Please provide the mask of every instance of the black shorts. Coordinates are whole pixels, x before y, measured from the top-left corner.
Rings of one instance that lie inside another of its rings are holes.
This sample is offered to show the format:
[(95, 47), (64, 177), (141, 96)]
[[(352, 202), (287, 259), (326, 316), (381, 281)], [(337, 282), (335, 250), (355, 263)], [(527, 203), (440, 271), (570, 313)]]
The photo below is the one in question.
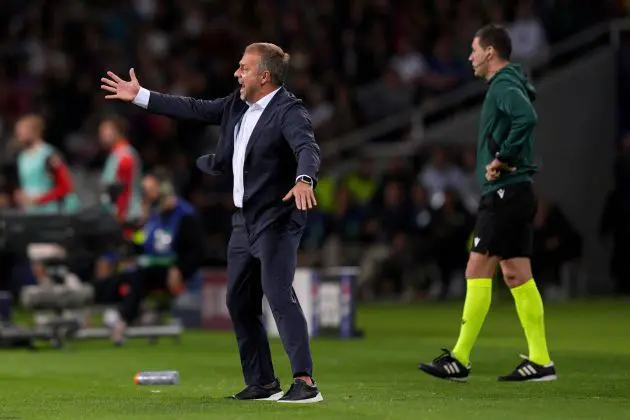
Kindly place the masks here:
[(533, 220), (537, 210), (537, 200), (533, 191), (533, 186), (529, 181), (510, 185), (481, 197), (473, 241), (472, 252), (497, 256), (504, 260), (519, 257), (531, 257), (533, 245)]

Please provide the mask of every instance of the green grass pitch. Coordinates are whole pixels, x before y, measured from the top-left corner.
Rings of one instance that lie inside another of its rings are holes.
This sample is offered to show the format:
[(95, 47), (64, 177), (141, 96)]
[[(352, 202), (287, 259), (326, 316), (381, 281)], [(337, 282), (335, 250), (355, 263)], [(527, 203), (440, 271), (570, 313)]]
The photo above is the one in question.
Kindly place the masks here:
[[(308, 406), (282, 405), (271, 402), (242, 402), (226, 400), (224, 396), (240, 390), (243, 385), (234, 338), (230, 333), (187, 332), (179, 345), (166, 338), (153, 346), (142, 340), (130, 341), (125, 348), (113, 348), (106, 341), (78, 343), (67, 349), (32, 352), (21, 350), (0, 350), (0, 419), (290, 419), (300, 418), (343, 419), (534, 419), (630, 419), (630, 302), (621, 300), (547, 304), (546, 313), (549, 345), (559, 372), (559, 381), (547, 383), (515, 384), (498, 383), (495, 376), (509, 372), (519, 361), (518, 354), (527, 352), (520, 325), (511, 302), (495, 302), (473, 353), (473, 375), (467, 384), (452, 383), (428, 377), (417, 370), (418, 360), (429, 360), (437, 355), (441, 346), (452, 346), (458, 333), (461, 303), (396, 306), (383, 305), (363, 306), (358, 311), (359, 326), (367, 333), (365, 339), (348, 341), (318, 339), (313, 342), (316, 378), (325, 397), (324, 403)], [(131, 378), (137, 370), (179, 370), (182, 384), (175, 386), (147, 387), (134, 385)], [(277, 371), (286, 390), (290, 377), (288, 363), (279, 340), (271, 342)]]

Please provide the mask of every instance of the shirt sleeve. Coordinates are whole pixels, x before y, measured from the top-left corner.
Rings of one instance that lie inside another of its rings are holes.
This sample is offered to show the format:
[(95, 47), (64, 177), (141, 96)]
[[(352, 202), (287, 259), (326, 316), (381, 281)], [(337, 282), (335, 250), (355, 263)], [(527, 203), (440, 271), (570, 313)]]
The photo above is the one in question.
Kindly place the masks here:
[(131, 197), (134, 168), (134, 160), (131, 155), (126, 155), (121, 158), (116, 172), (116, 181), (122, 186), (122, 190), (116, 201), (116, 214), (119, 220), (123, 220), (127, 213)]
[(60, 157), (56, 155), (52, 155), (48, 160), (47, 164), (53, 180), (53, 187), (48, 191), (34, 200), (35, 204), (44, 204), (60, 200), (73, 190), (72, 181), (69, 170)]
[(500, 144), (499, 154), (495, 157), (499, 160), (511, 166), (514, 164), (521, 150), (523, 145), (527, 140), (537, 121), (537, 116), (531, 103), (523, 91), (514, 86), (507, 85), (500, 90), (496, 96), (498, 109), (510, 117), (511, 124), (507, 139)]
[(145, 109), (149, 108), (148, 107), (150, 96), (150, 91), (142, 87), (140, 87), (140, 89), (138, 93), (134, 99), (133, 99), (132, 103)]

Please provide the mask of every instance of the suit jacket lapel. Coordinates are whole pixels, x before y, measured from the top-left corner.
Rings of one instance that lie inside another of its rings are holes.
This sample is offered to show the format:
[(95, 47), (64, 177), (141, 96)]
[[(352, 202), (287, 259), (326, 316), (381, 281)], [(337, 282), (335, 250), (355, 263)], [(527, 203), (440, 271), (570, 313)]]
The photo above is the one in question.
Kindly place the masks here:
[(256, 124), (248, 142), (245, 154), (245, 158), (246, 160), (255, 142), (259, 137), (261, 133), (264, 128), (270, 121), (274, 110), (277, 106), (278, 102), (280, 96), (284, 94), (284, 87), (281, 87), (279, 91), (275, 94), (269, 103), (264, 110), (262, 114)]

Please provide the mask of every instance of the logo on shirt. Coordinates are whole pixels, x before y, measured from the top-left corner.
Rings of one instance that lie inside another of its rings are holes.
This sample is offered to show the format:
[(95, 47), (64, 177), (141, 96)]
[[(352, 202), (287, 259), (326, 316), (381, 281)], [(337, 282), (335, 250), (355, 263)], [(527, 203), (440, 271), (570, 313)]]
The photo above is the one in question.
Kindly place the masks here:
[(172, 235), (169, 233), (162, 229), (157, 229), (154, 234), (154, 239), (153, 244), (156, 251), (160, 252), (164, 252), (169, 250), (171, 246), (172, 240)]

